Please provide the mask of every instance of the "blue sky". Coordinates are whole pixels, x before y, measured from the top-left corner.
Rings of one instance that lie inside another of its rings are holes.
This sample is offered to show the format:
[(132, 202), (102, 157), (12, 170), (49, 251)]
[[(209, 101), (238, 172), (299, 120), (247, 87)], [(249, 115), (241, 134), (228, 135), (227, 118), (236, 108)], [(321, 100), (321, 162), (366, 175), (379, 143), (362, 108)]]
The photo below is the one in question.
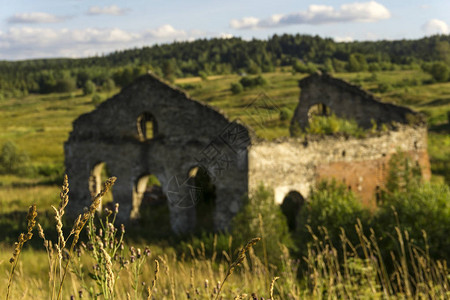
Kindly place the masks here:
[(65, 57), (82, 57), (105, 54), (112, 51), (182, 40), (191, 40), (203, 38), (240, 36), (245, 39), (258, 38), (264, 39), (274, 34), (291, 33), (310, 34), (333, 38), (337, 41), (397, 39), (413, 39), (434, 34), (450, 34), (450, 1), (446, 0), (384, 0), (370, 1), (343, 0), (327, 1), (261, 0), (257, 1), (233, 0), (222, 1), (214, 0), (146, 0), (109, 1), (61, 0), (0, 0), (0, 60), (14, 60), (32, 58)]

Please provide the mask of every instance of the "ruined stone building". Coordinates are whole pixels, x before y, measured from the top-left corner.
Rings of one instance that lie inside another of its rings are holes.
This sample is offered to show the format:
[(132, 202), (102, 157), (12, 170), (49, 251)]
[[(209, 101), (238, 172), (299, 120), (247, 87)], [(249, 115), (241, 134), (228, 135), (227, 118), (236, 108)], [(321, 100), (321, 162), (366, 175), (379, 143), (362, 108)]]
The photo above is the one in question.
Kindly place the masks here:
[(344, 81), (325, 75), (313, 75), (300, 81), (301, 97), (290, 126), (304, 128), (308, 123), (308, 112), (317, 104), (325, 115), (330, 109), (339, 117), (355, 119), (360, 126), (367, 128), (377, 124), (397, 122), (396, 129), (378, 133), (363, 139), (341, 136), (333, 136), (319, 139), (283, 138), (273, 141), (260, 140), (253, 136), (249, 128), (239, 122), (231, 121), (216, 109), (190, 98), (183, 92), (170, 86), (150, 74), (141, 77), (93, 111), (79, 117), (73, 124), (73, 130), (64, 146), (66, 171), (70, 179), (71, 211), (77, 213), (90, 203), (92, 195), (99, 191), (101, 182), (100, 173), (107, 167), (110, 174), (118, 178), (112, 192), (114, 201), (120, 204), (120, 217), (125, 220), (138, 217), (140, 205), (146, 191), (147, 180), (151, 174), (159, 180), (170, 214), (171, 227), (175, 233), (191, 232), (198, 222), (196, 206), (203, 191), (193, 180), (202, 169), (214, 187), (214, 205), (211, 214), (215, 229), (224, 229), (229, 225), (232, 218), (242, 207), (247, 196), (262, 183), (273, 190), (276, 202), (282, 204), (287, 195), (296, 196), (299, 201), (307, 197), (310, 190), (319, 179), (333, 177), (344, 182), (350, 188), (361, 195), (363, 202), (370, 206), (375, 205), (374, 192), (385, 183), (387, 162), (392, 154), (399, 150), (406, 152), (420, 165), (424, 176), (431, 176), (427, 152), (427, 131), (424, 125), (407, 125), (417, 114), (409, 109), (380, 102), (364, 91)]

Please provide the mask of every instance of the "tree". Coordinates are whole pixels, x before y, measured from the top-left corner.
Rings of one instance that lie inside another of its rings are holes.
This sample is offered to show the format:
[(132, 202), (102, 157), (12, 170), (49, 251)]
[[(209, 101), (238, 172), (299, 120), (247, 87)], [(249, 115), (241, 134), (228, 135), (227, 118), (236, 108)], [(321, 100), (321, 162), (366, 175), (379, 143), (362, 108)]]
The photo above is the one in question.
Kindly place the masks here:
[(13, 142), (7, 141), (2, 147), (0, 154), (0, 174), (23, 174), (27, 172), (27, 166), (29, 162), (29, 156), (24, 152), (19, 150), (17, 146)]
[(115, 89), (115, 83), (113, 79), (109, 78), (105, 80), (102, 85), (102, 90), (107, 91), (105, 92), (110, 92)]
[(230, 88), (232, 93), (234, 94), (238, 94), (242, 92), (244, 88), (243, 87), (241, 83), (237, 82), (238, 83), (231, 83), (231, 87)]
[(84, 85), (83, 88), (83, 94), (85, 95), (89, 95), (94, 93), (96, 89), (96, 85), (90, 80), (87, 80)]
[(65, 79), (60, 79), (56, 81), (56, 85), (55, 86), (54, 91), (60, 93), (65, 93), (74, 91), (76, 88), (76, 80), (73, 78), (63, 78)]
[(356, 72), (365, 71), (368, 69), (368, 65), (365, 56), (359, 53), (354, 53), (350, 55), (349, 59), (348, 70), (351, 72)]
[(441, 62), (437, 62), (432, 65), (430, 70), (429, 71), (430, 74), (432, 75), (433, 79), (439, 82), (444, 82), (448, 80), (449, 78), (449, 69), (447, 65), (445, 63)]

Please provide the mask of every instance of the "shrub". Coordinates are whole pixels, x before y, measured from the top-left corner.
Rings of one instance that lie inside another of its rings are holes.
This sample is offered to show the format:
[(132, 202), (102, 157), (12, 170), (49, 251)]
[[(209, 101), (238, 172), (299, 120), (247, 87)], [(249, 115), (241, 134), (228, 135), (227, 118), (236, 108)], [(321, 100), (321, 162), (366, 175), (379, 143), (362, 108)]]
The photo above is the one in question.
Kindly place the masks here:
[(198, 74), (200, 78), (204, 81), (207, 81), (208, 79), (208, 74), (204, 71), (200, 71)]
[(237, 82), (238, 83), (231, 83), (231, 87), (230, 88), (232, 93), (234, 94), (238, 94), (242, 92), (244, 88), (243, 87), (241, 83)]
[(108, 92), (110, 92), (115, 89), (116, 86), (114, 80), (113, 80), (109, 78), (105, 80), (102, 85), (102, 90)]
[(441, 62), (435, 62), (431, 67), (428, 72), (432, 75), (433, 79), (439, 82), (444, 82), (448, 80), (449, 78), (449, 69), (447, 65), (445, 63)]
[(317, 66), (312, 63), (308, 63), (306, 64), (298, 60), (296, 60), (293, 65), (292, 67), (294, 72), (310, 74), (316, 73), (318, 69)]
[(285, 107), (283, 107), (280, 111), (279, 115), (280, 121), (287, 121), (291, 119), (293, 114), (291, 110)]
[(307, 133), (321, 135), (331, 135), (337, 133), (344, 133), (353, 136), (360, 137), (364, 136), (364, 130), (357, 125), (356, 121), (343, 119), (336, 117), (334, 114), (330, 116), (314, 116), (309, 120), (309, 124), (306, 130)]
[[(293, 247), (293, 243), (289, 231), (286, 218), (282, 213), (280, 208), (275, 202), (272, 193), (267, 190), (262, 184), (257, 189), (253, 197), (251, 197), (241, 211), (232, 219), (231, 231), (234, 246), (244, 245), (246, 241), (253, 237), (258, 236), (262, 237), (264, 246), (255, 250), (258, 256), (262, 257), (267, 255), (270, 262), (279, 264), (280, 260), (281, 250), (278, 244), (283, 244), (288, 247)], [(262, 254), (261, 251), (267, 252)]]
[(379, 236), (383, 236), (382, 250), (388, 255), (389, 251), (395, 250), (393, 245), (392, 236), (395, 232), (395, 227), (399, 227), (401, 231), (408, 231), (409, 239), (423, 249), (429, 249), (429, 253), (431, 257), (436, 258), (450, 260), (450, 241), (447, 236), (450, 231), (450, 189), (446, 184), (410, 183), (407, 189), (396, 190), (390, 193), (383, 193), (382, 200), (374, 221)]
[(73, 78), (64, 78), (66, 79), (61, 79), (56, 81), (56, 84), (54, 88), (54, 91), (60, 93), (71, 92), (75, 90), (76, 88), (76, 80)]
[(100, 95), (96, 94), (94, 94), (91, 101), (92, 101), (92, 103), (96, 106), (98, 106), (102, 101), (102, 97)]
[(259, 76), (253, 77), (244, 77), (238, 82), (245, 88), (252, 88), (258, 86), (264, 86), (268, 84), (267, 80), (263, 77), (260, 74)]
[(432, 258), (436, 258), (450, 260), (450, 254), (448, 250), (450, 246), (450, 242), (447, 237), (450, 230), (450, 191), (448, 186), (444, 184), (437, 184), (421, 183), (421, 168), (408, 156), (401, 151), (392, 156), (390, 160), (386, 188), (380, 192), (378, 202), (379, 208), (374, 218), (378, 235), (383, 237), (382, 247), (386, 257), (396, 247), (392, 236), (397, 226), (402, 232), (407, 231), (410, 240), (423, 249), (429, 249)]
[(404, 191), (408, 191), (410, 188), (417, 187), (421, 180), (421, 170), (419, 166), (408, 156), (402, 152), (397, 152), (390, 157), (389, 163), (388, 176), (386, 185), (386, 189), (387, 193), (392, 193)]
[(96, 85), (90, 80), (87, 80), (84, 85), (83, 88), (83, 94), (86, 95), (90, 95), (94, 93), (96, 89)]
[[(367, 210), (362, 207), (361, 202), (345, 185), (332, 180), (319, 182), (316, 189), (312, 190), (308, 199), (298, 215), (297, 221), (297, 225), (296, 241), (301, 253), (305, 255), (308, 243), (312, 242), (312, 237), (307, 227), (308, 225), (316, 235), (320, 227), (324, 227), (328, 229), (328, 238), (334, 245), (338, 245), (340, 240), (339, 236), (342, 228), (348, 233), (354, 233), (354, 226), (359, 218), (363, 224), (369, 223), (369, 214)], [(347, 236), (353, 242), (357, 242), (357, 236)]]
[(378, 86), (377, 92), (382, 93), (388, 92), (392, 90), (392, 85), (387, 83), (380, 83)]
[(29, 159), (28, 155), (24, 152), (19, 150), (17, 146), (13, 142), (9, 141), (4, 143), (1, 150), (0, 157), (0, 174), (25, 174), (29, 172)]

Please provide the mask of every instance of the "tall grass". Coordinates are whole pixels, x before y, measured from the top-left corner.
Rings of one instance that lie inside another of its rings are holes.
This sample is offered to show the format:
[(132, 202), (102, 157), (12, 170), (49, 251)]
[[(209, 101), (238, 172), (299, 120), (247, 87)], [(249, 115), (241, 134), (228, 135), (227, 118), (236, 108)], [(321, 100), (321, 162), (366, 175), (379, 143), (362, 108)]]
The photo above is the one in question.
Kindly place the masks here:
[[(283, 243), (279, 243), (281, 266), (275, 266), (264, 258), (271, 255), (256, 256), (254, 248), (273, 243), (270, 239), (258, 244), (259, 238), (252, 239), (236, 252), (231, 250), (220, 253), (212, 251), (212, 255), (206, 255), (206, 247), (216, 248), (217, 238), (209, 245), (202, 244), (200, 248), (189, 247), (189, 253), (177, 254), (169, 248), (159, 249), (155, 246), (143, 248), (130, 246), (125, 241), (125, 230), (123, 226), (119, 229), (114, 225), (118, 207), (112, 211), (106, 209), (102, 216), (96, 216), (96, 208), (113, 181), (108, 181), (101, 193), (94, 198), (90, 208), (77, 218), (68, 235), (64, 235), (63, 228), (60, 222), (67, 202), (68, 183), (64, 181), (59, 208), (54, 207), (58, 239), (54, 242), (47, 240), (42, 229), (38, 224), (39, 237), (43, 238), (48, 260), (48, 272), (33, 273), (33, 268), (45, 264), (45, 256), (27, 251), (23, 255), (24, 263), (19, 262), (19, 255), (22, 251), (23, 243), (15, 246), (10, 274), (4, 280), (6, 288), (0, 287), (0, 292), (6, 292), (6, 299), (73, 299), (77, 298), (90, 299), (324, 299), (350, 299), (359, 298), (382, 299), (445, 299), (450, 297), (449, 274), (446, 262), (430, 258), (426, 232), (422, 234), (426, 245), (424, 249), (418, 247), (408, 232), (396, 227), (393, 233), (393, 241), (397, 246), (387, 259), (380, 247), (380, 239), (371, 228), (366, 228), (358, 221), (352, 233), (357, 236), (357, 243), (347, 237), (348, 232), (342, 229), (338, 241), (332, 240), (326, 227), (308, 228), (312, 238), (305, 256), (297, 260)], [(27, 233), (20, 236), (31, 239), (36, 217), (36, 208), (32, 206), (28, 218)], [(264, 240), (267, 235), (264, 229), (263, 218), (258, 215), (260, 232)], [(2, 260), (4, 255), (0, 255), (0, 266), (4, 267)]]

